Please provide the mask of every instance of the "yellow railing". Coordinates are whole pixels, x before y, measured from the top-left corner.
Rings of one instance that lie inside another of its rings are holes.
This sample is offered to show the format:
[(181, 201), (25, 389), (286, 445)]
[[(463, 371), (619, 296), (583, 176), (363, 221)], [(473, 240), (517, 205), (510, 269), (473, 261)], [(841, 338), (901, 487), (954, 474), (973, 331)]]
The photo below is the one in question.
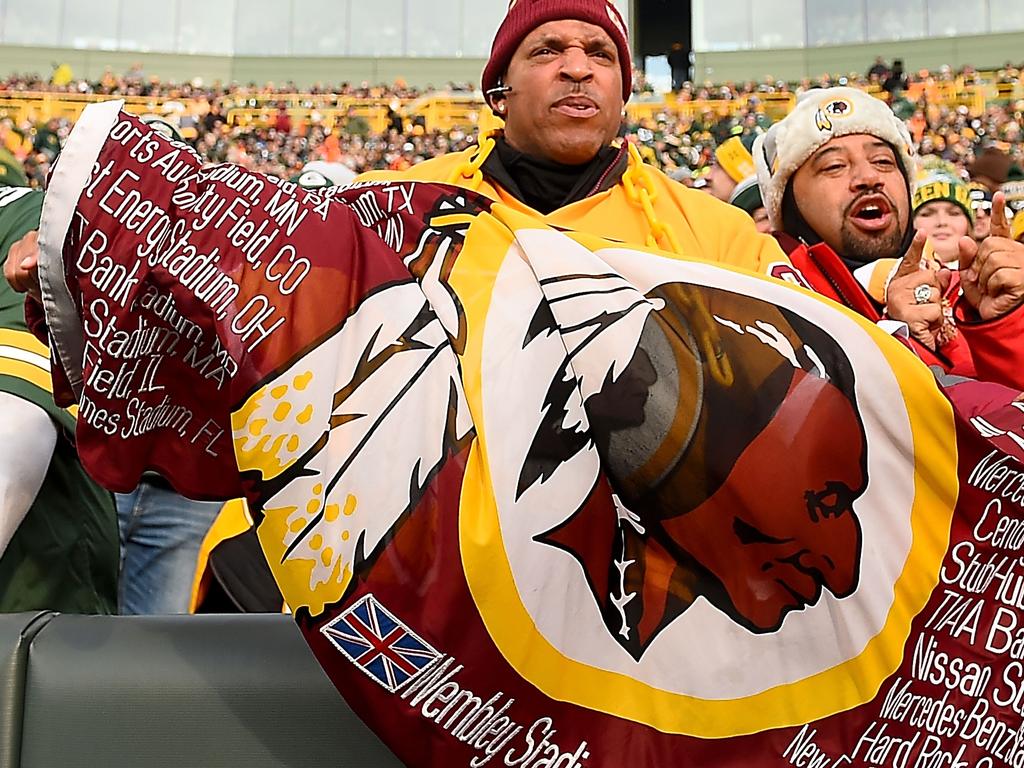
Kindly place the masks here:
[[(386, 131), (388, 120), (388, 104), (364, 103), (339, 108), (334, 106), (290, 107), (286, 109), (294, 127), (300, 129), (312, 122), (319, 122), (329, 130), (347, 117), (359, 117), (365, 119), (374, 133)], [(264, 127), (274, 125), (278, 111), (276, 106), (267, 105), (262, 107), (236, 107), (228, 109), (225, 115), (228, 125), (243, 127)]]
[(733, 99), (701, 100), (677, 100), (673, 94), (667, 94), (657, 100), (632, 101), (626, 105), (627, 113), (632, 120), (655, 119), (662, 115), (673, 115), (683, 118), (693, 119), (709, 113), (717, 117), (724, 117), (745, 108), (751, 108), (758, 112), (763, 112), (774, 121), (780, 119), (791, 111), (796, 102), (796, 97), (792, 94), (764, 94), (746, 95)]
[[(221, 99), (229, 126), (272, 126), (280, 106), (285, 106), (294, 126), (301, 128), (316, 120), (330, 129), (352, 116), (365, 119), (373, 132), (383, 132), (387, 128), (391, 108), (401, 115), (407, 128), (416, 122), (428, 130), (449, 130), (456, 127), (472, 130), (492, 123), (493, 116), (483, 102), (472, 94), (433, 94), (410, 100), (390, 98), (358, 98), (328, 94), (308, 94), (251, 93), (241, 90)], [(795, 106), (796, 98), (793, 94), (757, 94), (728, 99), (682, 101), (669, 94), (629, 102), (625, 109), (632, 120), (657, 119), (662, 115), (693, 119), (709, 113), (716, 117), (724, 117), (743, 108), (751, 108), (777, 121)], [(19, 124), (26, 121), (43, 122), (52, 117), (76, 119), (87, 104), (115, 98), (101, 95), (34, 92), (0, 92), (0, 117), (11, 117)], [(1024, 86), (1021, 82), (972, 85), (945, 83), (913, 83), (905, 95), (913, 102), (923, 97), (930, 103), (953, 107), (966, 106), (975, 114), (980, 114), (991, 102), (1024, 100)], [(170, 101), (181, 103), (190, 114), (202, 114), (209, 107), (205, 101), (179, 99), (172, 96), (158, 97), (124, 97), (128, 109), (134, 112), (163, 114)], [(867, 91), (879, 97), (883, 95), (876, 86)]]
[[(467, 93), (466, 95), (434, 95), (413, 100), (335, 98), (332, 105), (328, 99), (312, 99), (314, 105), (286, 106), (286, 110), (294, 125), (301, 128), (316, 120), (329, 130), (349, 117), (359, 117), (365, 119), (374, 133), (382, 133), (388, 128), (390, 109), (398, 113), (407, 127), (421, 121), (425, 130), (449, 130), (456, 127), (472, 130), (478, 126), (488, 110), (482, 101)], [(248, 126), (268, 126), (273, 124), (281, 104), (286, 102), (267, 100), (260, 106), (237, 106), (228, 110), (226, 116), (229, 125)]]
[[(89, 94), (79, 94), (32, 92), (23, 92), (7, 93), (0, 92), (0, 116), (13, 118), (17, 124), (25, 121), (42, 122), (54, 117), (61, 118), (76, 119), (88, 104), (109, 100), (116, 97)], [(160, 111), (164, 100), (141, 97), (123, 97), (129, 110), (140, 114)]]

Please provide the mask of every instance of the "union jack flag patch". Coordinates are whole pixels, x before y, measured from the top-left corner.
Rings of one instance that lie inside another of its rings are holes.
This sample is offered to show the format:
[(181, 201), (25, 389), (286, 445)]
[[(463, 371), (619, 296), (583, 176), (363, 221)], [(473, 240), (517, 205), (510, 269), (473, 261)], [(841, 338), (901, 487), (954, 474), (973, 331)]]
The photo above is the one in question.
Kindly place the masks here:
[(437, 651), (401, 622), (375, 599), (372, 594), (368, 594), (320, 630), (331, 643), (354, 664), (392, 694), (440, 655)]

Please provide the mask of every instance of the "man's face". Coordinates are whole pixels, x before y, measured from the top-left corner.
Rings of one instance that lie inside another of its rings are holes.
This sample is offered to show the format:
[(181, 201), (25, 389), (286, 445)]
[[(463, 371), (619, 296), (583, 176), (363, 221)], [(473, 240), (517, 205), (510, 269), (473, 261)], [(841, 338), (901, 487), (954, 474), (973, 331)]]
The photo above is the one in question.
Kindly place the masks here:
[(717, 162), (710, 169), (706, 177), (707, 185), (703, 188), (717, 199), (727, 202), (738, 184)]
[[(854, 592), (859, 581), (861, 530), (852, 503), (864, 491), (865, 479), (861, 462), (864, 446), (858, 418), (849, 400), (833, 384), (798, 370), (791, 389), (768, 430), (757, 437), (738, 458), (725, 484), (709, 499), (691, 512), (662, 521), (662, 527), (676, 545), (687, 553), (710, 575), (710, 582), (700, 585), (700, 591), (723, 612), (755, 633), (776, 631), (788, 613), (816, 604), (825, 589), (840, 599)], [(779, 456), (785, 454), (788, 471), (779, 471)]]
[(974, 239), (979, 242), (988, 237), (991, 231), (991, 202), (987, 201), (981, 201), (973, 206), (975, 217), (973, 232)]
[(869, 135), (857, 134), (832, 139), (807, 160), (793, 176), (792, 181), (796, 204), (805, 221), (818, 236), (841, 256), (864, 262), (899, 256), (904, 236), (910, 220), (909, 190), (893, 150), (887, 143)]
[(504, 82), (512, 89), (505, 98), (505, 137), (514, 148), (529, 155), (568, 165), (579, 165), (590, 161), (616, 137), (621, 120), (622, 101), (622, 78), (617, 49), (612, 39), (601, 27), (577, 20), (563, 20), (545, 23), (534, 30), (523, 40), (512, 57)]
[(758, 207), (751, 214), (755, 227), (759, 233), (768, 234), (771, 232), (771, 227), (768, 213), (764, 207)]

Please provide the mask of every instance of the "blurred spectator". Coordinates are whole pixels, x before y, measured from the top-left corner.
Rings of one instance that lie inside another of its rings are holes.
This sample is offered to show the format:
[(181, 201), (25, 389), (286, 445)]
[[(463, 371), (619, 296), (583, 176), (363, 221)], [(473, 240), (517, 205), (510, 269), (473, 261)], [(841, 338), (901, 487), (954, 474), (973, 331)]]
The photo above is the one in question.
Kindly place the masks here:
[(216, 131), (220, 125), (226, 122), (226, 119), (221, 112), (221, 107), (219, 102), (214, 102), (207, 113), (202, 119), (202, 127), (206, 133), (212, 133)]
[(707, 175), (706, 191), (724, 202), (729, 202), (740, 183), (754, 174), (755, 170), (751, 149), (756, 134), (752, 133), (745, 136), (736, 135), (721, 144), (715, 151), (715, 162)]
[(874, 63), (868, 71), (868, 77), (873, 80), (883, 82), (888, 76), (890, 71), (888, 66), (884, 61), (882, 56), (876, 56)]
[(44, 154), (49, 162), (52, 162), (56, 157), (60, 149), (61, 144), (59, 134), (59, 120), (56, 118), (51, 118), (45, 125), (37, 130), (35, 138), (33, 142), (33, 151)]
[(970, 187), (970, 195), (974, 217), (974, 226), (972, 235), (976, 241), (980, 242), (990, 235), (991, 228), (992, 192), (983, 184), (972, 183)]
[(1012, 238), (1017, 240), (1024, 236), (1024, 181), (1018, 180), (1011, 180), (1002, 185), (1000, 189), (1005, 194), (1007, 217), (1011, 220)]
[(769, 217), (762, 198), (756, 174), (745, 179), (737, 186), (732, 195), (731, 204), (745, 211), (752, 219), (758, 232), (766, 234), (771, 232)]
[(0, 188), (10, 186), (22, 187), (29, 186), (29, 182), (24, 170), (23, 164), (16, 159), (7, 149), (0, 147)]
[(54, 86), (63, 87), (67, 86), (73, 79), (73, 72), (70, 66), (66, 63), (56, 64), (54, 68), (50, 81)]
[(985, 148), (976, 158), (969, 170), (972, 181), (984, 186), (994, 193), (1007, 181), (1013, 164), (1012, 159), (1008, 154), (994, 147)]
[[(473, 131), (458, 128), (447, 131), (427, 129), (422, 115), (406, 114), (407, 105), (425, 92), (400, 81), (389, 85), (366, 83), (318, 84), (307, 89), (305, 97), (295, 97), (293, 83), (270, 85), (193, 81), (173, 82), (146, 75), (135, 65), (123, 77), (108, 71), (95, 81), (77, 79), (59, 87), (34, 75), (13, 75), (0, 81), (0, 95), (40, 91), (145, 97), (181, 130), (182, 135), (210, 162), (235, 161), (255, 170), (291, 178), (312, 161), (339, 163), (357, 174), (368, 170), (407, 167), (447, 152), (458, 151), (474, 141)], [(699, 83), (685, 81), (663, 110), (624, 122), (622, 135), (637, 144), (645, 160), (690, 183), (706, 174), (720, 147), (734, 135), (747, 136), (765, 129), (783, 114), (787, 100), (809, 89), (843, 82), (866, 89), (879, 79), (868, 73), (825, 74), (790, 84), (768, 76), (747, 82)], [(949, 67), (899, 75), (907, 89), (894, 92), (891, 103), (895, 112), (907, 121), (921, 154), (942, 157), (962, 172), (969, 168), (978, 175), (997, 158), (997, 165), (1021, 166), (1024, 101), (992, 100), (980, 107), (976, 101), (955, 104), (950, 97), (964, 87), (984, 83), (1018, 86), (1021, 71), (1009, 64), (997, 73), (983, 75), (970, 66), (958, 72)], [(64, 119), (41, 126), (29, 123), (15, 125), (9, 118), (0, 120), (0, 144), (23, 163), (30, 183), (40, 185), (49, 169), (52, 154), (32, 149), (65, 138), (71, 124)], [(370, 109), (346, 103), (343, 99), (374, 99), (386, 103), (387, 120), (384, 132), (371, 131)], [(661, 102), (640, 71), (635, 73), (633, 103)], [(268, 125), (245, 123), (272, 96)], [(446, 83), (441, 94), (473, 93), (472, 83)], [(324, 117), (334, 103), (346, 109), (331, 122)], [(1012, 174), (1008, 171), (986, 181), (991, 190)], [(290, 121), (278, 120), (283, 105)]]
[(882, 88), (891, 95), (889, 96), (894, 100), (899, 98), (900, 94), (908, 88), (908, 80), (907, 76), (904, 72), (902, 59), (895, 59), (891, 70), (883, 82)]
[(274, 127), (278, 133), (286, 135), (292, 133), (292, 120), (285, 105), (279, 105), (274, 122)]
[(387, 117), (389, 131), (399, 135), (404, 132), (404, 122), (399, 112), (397, 111), (400, 105), (398, 101), (392, 101), (388, 108)]
[(667, 57), (671, 71), (672, 87), (673, 92), (679, 92), (683, 87), (685, 82), (689, 76), (689, 69), (690, 65), (689, 56), (680, 42), (675, 42), (672, 45)]

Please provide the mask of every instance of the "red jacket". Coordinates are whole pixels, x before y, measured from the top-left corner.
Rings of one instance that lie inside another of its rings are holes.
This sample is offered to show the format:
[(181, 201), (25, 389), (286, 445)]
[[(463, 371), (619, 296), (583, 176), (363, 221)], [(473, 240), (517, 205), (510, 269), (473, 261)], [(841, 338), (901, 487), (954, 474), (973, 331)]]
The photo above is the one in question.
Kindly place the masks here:
[[(908, 346), (928, 365), (938, 365), (947, 373), (994, 382), (1024, 390), (1024, 333), (1024, 311), (1020, 307), (1002, 317), (987, 321), (978, 320), (973, 309), (961, 298), (955, 301), (954, 314), (960, 334), (935, 352), (913, 339), (907, 340)], [(794, 274), (772, 274), (778, 277), (799, 283), (857, 312), (874, 323), (884, 319), (884, 307), (875, 302), (837, 254), (825, 242), (809, 246), (784, 233), (773, 233), (793, 265)], [(950, 293), (959, 293), (958, 281), (954, 281)]]

